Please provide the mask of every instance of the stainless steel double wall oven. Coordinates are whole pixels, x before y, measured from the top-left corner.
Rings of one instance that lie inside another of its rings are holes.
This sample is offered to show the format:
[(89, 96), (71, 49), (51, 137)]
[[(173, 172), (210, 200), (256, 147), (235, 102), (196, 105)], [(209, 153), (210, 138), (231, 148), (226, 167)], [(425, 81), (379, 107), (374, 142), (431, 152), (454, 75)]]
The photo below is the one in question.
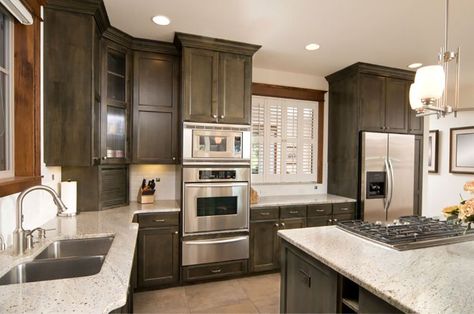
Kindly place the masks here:
[(183, 138), (183, 220), (182, 265), (185, 266), (233, 260), (248, 259), (249, 255), (249, 200), (250, 178), (250, 127), (242, 125), (231, 125), (184, 123)]

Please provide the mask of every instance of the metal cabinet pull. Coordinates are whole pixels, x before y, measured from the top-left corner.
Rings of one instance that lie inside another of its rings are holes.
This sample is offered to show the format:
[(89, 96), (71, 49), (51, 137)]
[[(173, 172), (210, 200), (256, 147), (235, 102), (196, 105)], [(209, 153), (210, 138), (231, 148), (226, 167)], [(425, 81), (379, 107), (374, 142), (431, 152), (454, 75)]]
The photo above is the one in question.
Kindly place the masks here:
[(174, 234), (177, 235), (178, 233), (178, 231), (175, 231)]
[(217, 119), (217, 114), (214, 114), (211, 116), (215, 119)]
[(268, 216), (271, 214), (268, 212), (261, 212), (260, 215), (264, 216)]
[(316, 212), (325, 212), (325, 210), (323, 209), (316, 209)]
[(276, 222), (274, 226), (278, 228), (279, 226), (278, 222), (277, 224)]
[(226, 116), (222, 115), (221, 114), (220, 119), (224, 119), (224, 117)]
[(336, 223), (338, 222), (338, 219), (334, 219), (333, 222)]
[(300, 212), (298, 211), (292, 210), (294, 211), (289, 211), (290, 214), (297, 214)]
[(222, 271), (222, 269), (216, 269), (212, 270), (209, 270), (213, 273), (216, 274), (217, 273), (221, 273)]
[(308, 287), (311, 287), (311, 276), (303, 270), (301, 269), (299, 269), (300, 274), (302, 274), (304, 278), (307, 283)]
[(331, 224), (333, 221), (332, 219), (329, 219), (328, 222), (329, 223)]
[(165, 219), (155, 219), (152, 221), (157, 222), (165, 222)]
[(346, 207), (342, 208), (340, 208), (340, 211), (349, 211), (350, 209)]
[(281, 225), (281, 227), (285, 228), (285, 223), (283, 222), (279, 225)]

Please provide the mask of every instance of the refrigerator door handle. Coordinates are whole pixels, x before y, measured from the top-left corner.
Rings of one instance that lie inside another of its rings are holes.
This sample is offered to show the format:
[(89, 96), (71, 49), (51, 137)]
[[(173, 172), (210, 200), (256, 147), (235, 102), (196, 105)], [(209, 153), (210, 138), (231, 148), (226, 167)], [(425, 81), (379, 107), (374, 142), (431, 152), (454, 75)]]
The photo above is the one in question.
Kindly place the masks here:
[(388, 220), (388, 211), (390, 207), (392, 200), (393, 196), (394, 180), (393, 166), (392, 162), (390, 158), (388, 158), (387, 161), (388, 161), (389, 177), (389, 184), (390, 182), (389, 191), (389, 196), (386, 210), (387, 218)]
[(384, 158), (384, 161), (385, 169), (387, 173), (387, 181), (386, 179), (387, 184), (386, 188), (387, 190), (385, 198), (383, 200), (384, 204), (385, 220), (389, 219), (388, 218), (388, 209), (390, 205), (392, 187), (391, 176), (391, 171), (389, 163), (388, 158)]

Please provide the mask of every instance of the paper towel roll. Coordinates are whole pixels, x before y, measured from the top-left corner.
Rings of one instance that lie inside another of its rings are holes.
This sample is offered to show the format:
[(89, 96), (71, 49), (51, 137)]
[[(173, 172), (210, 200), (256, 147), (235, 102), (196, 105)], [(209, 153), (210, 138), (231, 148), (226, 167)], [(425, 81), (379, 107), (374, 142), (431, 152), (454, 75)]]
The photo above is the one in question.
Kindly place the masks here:
[(77, 211), (77, 182), (75, 181), (67, 181), (65, 182), (61, 182), (60, 185), (61, 195), (61, 199), (65, 205), (66, 205), (67, 209), (66, 213), (76, 213)]

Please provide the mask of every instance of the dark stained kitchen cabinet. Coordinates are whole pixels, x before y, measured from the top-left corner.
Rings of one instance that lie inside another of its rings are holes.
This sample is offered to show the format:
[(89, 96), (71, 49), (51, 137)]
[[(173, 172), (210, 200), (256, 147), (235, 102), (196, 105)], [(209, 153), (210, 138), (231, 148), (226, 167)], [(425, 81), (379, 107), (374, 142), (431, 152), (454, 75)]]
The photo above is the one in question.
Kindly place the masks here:
[(218, 111), (220, 123), (241, 124), (250, 124), (251, 91), (252, 75), (252, 57), (231, 53), (219, 53), (219, 90)]
[(183, 111), (182, 116), (184, 121), (215, 123), (250, 124), (250, 113), (252, 70), (252, 56), (258, 50), (260, 46), (182, 33), (176, 33), (175, 42), (182, 47), (182, 105)]
[(133, 163), (178, 163), (178, 144), (179, 146), (178, 135), (179, 126), (178, 122), (179, 72), (179, 60), (177, 56), (157, 53), (134, 51), (134, 89), (133, 112)]
[[(360, 147), (360, 135), (362, 131), (423, 135), (423, 120), (415, 115), (409, 104), (409, 88), (414, 79), (416, 72), (363, 63), (357, 63), (325, 77), (329, 81), (328, 157), (328, 193), (339, 195), (356, 199), (360, 199), (360, 165), (359, 161)], [(359, 212), (356, 217), (361, 217)], [(308, 221), (309, 226), (313, 222)], [(418, 171), (415, 175), (419, 175)]]
[(278, 220), (251, 221), (250, 226), (250, 254), (251, 258), (250, 267), (250, 271), (253, 272), (264, 271), (278, 269), (280, 256), (279, 249), (280, 247), (277, 232), (279, 228), (279, 221)]
[(70, 10), (68, 1), (52, 0), (44, 7), (44, 114), (45, 132), (44, 155), (46, 166), (90, 166), (99, 161), (100, 153), (100, 43), (100, 31), (96, 23), (94, 15), (100, 7), (89, 6), (83, 10)]
[[(179, 282), (179, 246), (178, 213), (166, 213), (160, 214), (152, 213), (150, 214), (140, 214), (138, 217), (139, 224), (138, 245), (138, 263), (137, 267), (138, 279), (138, 288), (155, 287), (166, 285), (174, 284)], [(154, 222), (154, 225), (148, 222)]]
[(114, 43), (108, 40), (102, 40), (102, 53), (103, 58), (102, 73), (102, 100), (101, 125), (105, 127), (101, 127), (101, 164), (119, 164), (128, 163), (130, 159), (129, 132), (130, 92), (130, 87), (131, 55), (129, 49)]
[(294, 249), (289, 245), (284, 242), (282, 252), (281, 292), (280, 309), (280, 313), (335, 313), (337, 309), (338, 291), (338, 274), (334, 271), (313, 258), (306, 256), (303, 252)]

